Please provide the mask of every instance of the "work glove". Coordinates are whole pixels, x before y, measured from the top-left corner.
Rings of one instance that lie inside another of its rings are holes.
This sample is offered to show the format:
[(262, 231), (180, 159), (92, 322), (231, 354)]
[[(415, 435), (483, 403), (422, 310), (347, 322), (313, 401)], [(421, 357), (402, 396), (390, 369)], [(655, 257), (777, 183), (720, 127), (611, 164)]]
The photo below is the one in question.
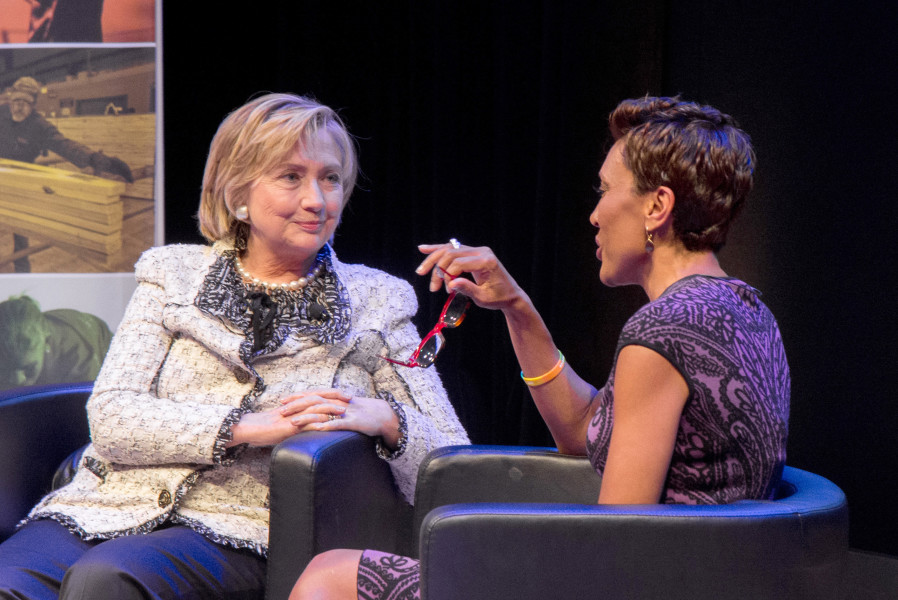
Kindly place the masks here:
[(120, 176), (129, 183), (133, 183), (134, 179), (130, 168), (125, 162), (118, 158), (106, 155), (101, 152), (95, 152), (90, 155), (90, 164), (93, 168), (96, 174), (103, 173), (107, 173)]

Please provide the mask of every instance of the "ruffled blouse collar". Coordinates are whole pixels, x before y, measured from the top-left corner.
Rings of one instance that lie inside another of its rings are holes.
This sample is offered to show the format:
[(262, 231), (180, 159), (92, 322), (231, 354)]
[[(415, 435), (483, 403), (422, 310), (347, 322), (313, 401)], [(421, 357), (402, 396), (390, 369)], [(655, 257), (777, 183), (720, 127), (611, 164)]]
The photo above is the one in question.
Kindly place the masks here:
[(351, 310), (347, 291), (337, 276), (330, 246), (324, 245), (315, 259), (323, 265), (320, 274), (303, 289), (294, 291), (278, 290), (269, 294), (252, 289), (245, 285), (235, 266), (236, 249), (230, 248), (216, 248), (217, 256), (204, 279), (194, 303), (204, 313), (224, 321), (243, 332), (246, 338), (240, 345), (240, 354), (247, 366), (254, 358), (274, 352), (290, 336), (308, 336), (323, 344), (332, 344), (345, 338), (350, 330)]

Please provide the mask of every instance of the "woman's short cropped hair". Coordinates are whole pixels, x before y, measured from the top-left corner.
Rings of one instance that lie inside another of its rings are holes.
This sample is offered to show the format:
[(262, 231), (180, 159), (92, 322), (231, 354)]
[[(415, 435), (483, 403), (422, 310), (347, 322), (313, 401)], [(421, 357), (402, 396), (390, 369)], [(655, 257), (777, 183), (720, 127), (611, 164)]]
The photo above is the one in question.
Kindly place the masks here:
[(228, 241), (237, 243), (248, 235), (248, 225), (234, 217), (237, 208), (247, 202), (251, 187), (265, 173), (276, 166), (292, 152), (298, 143), (305, 145), (314, 144), (319, 132), (326, 131), (339, 148), (341, 154), (343, 205), (347, 203), (354, 188), (358, 173), (356, 142), (334, 110), (308, 97), (290, 94), (267, 94), (252, 100), (228, 115), (220, 125), (211, 143), (204, 174), (198, 218), (201, 233), (209, 242)]
[(624, 139), (623, 155), (624, 163), (633, 173), (637, 192), (645, 193), (666, 185), (674, 192), (673, 229), (675, 236), (691, 251), (711, 250), (717, 252), (723, 247), (730, 224), (741, 209), (753, 184), (753, 173), (756, 161), (750, 138), (737, 124), (732, 117), (712, 107), (684, 101), (676, 97), (647, 97), (622, 101), (609, 116), (610, 131), (614, 141)]

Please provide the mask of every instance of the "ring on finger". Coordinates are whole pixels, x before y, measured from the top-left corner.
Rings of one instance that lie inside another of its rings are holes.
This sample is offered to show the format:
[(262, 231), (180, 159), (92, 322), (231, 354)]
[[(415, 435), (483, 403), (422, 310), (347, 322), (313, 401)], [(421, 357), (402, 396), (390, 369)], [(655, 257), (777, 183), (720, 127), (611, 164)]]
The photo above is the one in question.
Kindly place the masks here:
[(455, 250), (460, 248), (460, 243), (456, 238), (452, 238), (449, 241), (449, 242)]
[(327, 416), (327, 420), (330, 421), (336, 420), (340, 418), (340, 417), (334, 414), (328, 414)]

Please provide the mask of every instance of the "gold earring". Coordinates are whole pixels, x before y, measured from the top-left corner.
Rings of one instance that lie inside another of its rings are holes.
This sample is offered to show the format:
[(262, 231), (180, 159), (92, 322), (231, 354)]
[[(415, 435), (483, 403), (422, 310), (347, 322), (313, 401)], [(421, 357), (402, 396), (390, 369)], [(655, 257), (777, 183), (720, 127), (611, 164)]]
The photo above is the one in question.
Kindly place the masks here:
[(655, 250), (655, 245), (653, 239), (653, 233), (649, 232), (646, 225), (646, 238), (645, 249), (646, 253), (650, 254)]
[(235, 211), (235, 216), (238, 220), (243, 221), (248, 221), (249, 217), (247, 205), (240, 205)]

